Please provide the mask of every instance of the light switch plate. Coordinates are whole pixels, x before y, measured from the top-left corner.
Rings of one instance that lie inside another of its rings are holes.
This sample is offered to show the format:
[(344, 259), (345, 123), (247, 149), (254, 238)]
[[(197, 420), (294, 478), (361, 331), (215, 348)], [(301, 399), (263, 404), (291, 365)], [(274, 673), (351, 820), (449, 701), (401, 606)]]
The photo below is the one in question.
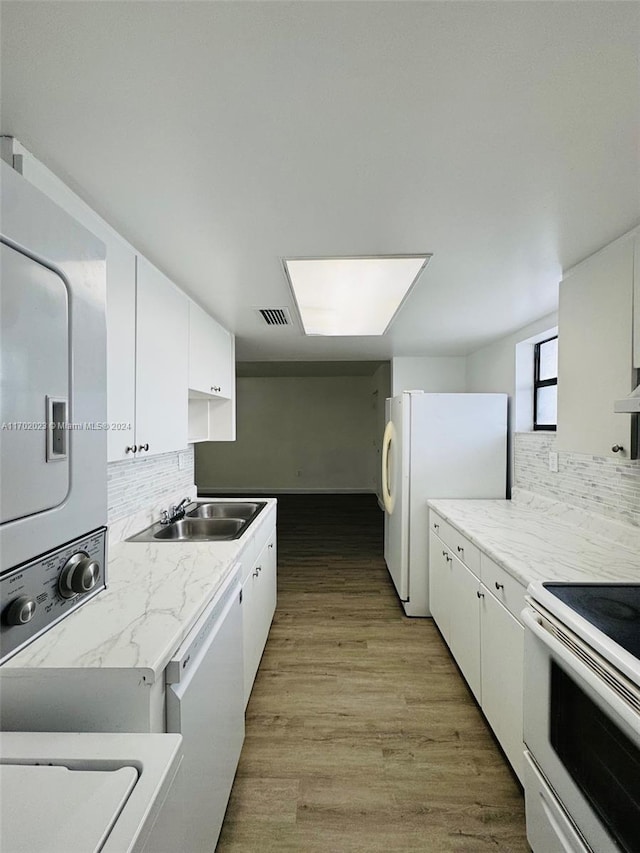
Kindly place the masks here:
[(558, 452), (554, 451), (550, 451), (549, 454), (548, 463), (549, 467), (549, 471), (557, 473), (559, 469), (558, 456)]

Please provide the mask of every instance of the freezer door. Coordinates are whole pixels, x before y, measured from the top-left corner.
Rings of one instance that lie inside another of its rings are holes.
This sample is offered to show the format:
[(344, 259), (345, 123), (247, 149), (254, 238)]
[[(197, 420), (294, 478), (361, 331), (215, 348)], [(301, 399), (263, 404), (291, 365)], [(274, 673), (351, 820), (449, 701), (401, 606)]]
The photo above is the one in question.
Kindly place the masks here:
[(68, 495), (70, 480), (69, 432), (64, 425), (69, 420), (70, 370), (69, 301), (66, 281), (57, 272), (2, 241), (0, 250), (0, 523), (25, 517), (59, 506)]
[(385, 511), (385, 558), (389, 572), (401, 600), (407, 601), (409, 597), (409, 581), (408, 548), (409, 526), (408, 511), (409, 471), (408, 458), (411, 396), (407, 394), (403, 394), (390, 400), (390, 425), (386, 435), (391, 437), (385, 457), (387, 486), (390, 497), (389, 505), (392, 511)]

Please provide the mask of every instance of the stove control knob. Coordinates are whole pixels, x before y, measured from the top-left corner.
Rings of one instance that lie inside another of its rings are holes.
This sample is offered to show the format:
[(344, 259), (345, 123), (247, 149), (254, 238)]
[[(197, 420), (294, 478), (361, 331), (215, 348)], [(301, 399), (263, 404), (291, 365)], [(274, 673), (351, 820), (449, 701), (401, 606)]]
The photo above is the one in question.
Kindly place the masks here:
[(59, 594), (65, 598), (70, 598), (76, 595), (86, 594), (94, 588), (99, 578), (100, 566), (98, 562), (90, 559), (89, 555), (84, 552), (78, 552), (69, 559), (63, 568), (59, 578), (58, 587)]
[(36, 612), (36, 604), (34, 600), (26, 596), (20, 596), (13, 601), (7, 608), (5, 614), (5, 619), (7, 625), (14, 626), (24, 625), (31, 621)]

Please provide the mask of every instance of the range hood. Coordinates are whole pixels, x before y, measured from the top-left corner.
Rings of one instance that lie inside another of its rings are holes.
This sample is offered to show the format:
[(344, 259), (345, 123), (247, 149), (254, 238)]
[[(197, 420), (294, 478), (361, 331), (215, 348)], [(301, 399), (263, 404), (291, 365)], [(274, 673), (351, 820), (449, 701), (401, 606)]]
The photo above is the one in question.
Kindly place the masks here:
[(614, 413), (631, 413), (633, 414), (640, 413), (640, 384), (626, 397), (615, 401), (614, 404)]

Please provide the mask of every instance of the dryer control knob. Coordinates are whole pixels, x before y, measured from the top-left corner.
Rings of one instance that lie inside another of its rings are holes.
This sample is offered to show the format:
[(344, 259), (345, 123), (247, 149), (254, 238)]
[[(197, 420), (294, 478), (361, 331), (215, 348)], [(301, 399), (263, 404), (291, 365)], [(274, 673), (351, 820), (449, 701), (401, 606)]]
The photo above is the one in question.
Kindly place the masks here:
[(70, 598), (80, 594), (85, 594), (95, 587), (100, 575), (100, 566), (98, 562), (90, 559), (89, 555), (84, 552), (78, 552), (69, 559), (63, 568), (59, 578), (58, 587), (59, 594), (65, 598)]
[(24, 625), (31, 621), (36, 611), (36, 604), (34, 600), (26, 596), (20, 596), (9, 604), (5, 612), (5, 619), (7, 625), (16, 626)]

